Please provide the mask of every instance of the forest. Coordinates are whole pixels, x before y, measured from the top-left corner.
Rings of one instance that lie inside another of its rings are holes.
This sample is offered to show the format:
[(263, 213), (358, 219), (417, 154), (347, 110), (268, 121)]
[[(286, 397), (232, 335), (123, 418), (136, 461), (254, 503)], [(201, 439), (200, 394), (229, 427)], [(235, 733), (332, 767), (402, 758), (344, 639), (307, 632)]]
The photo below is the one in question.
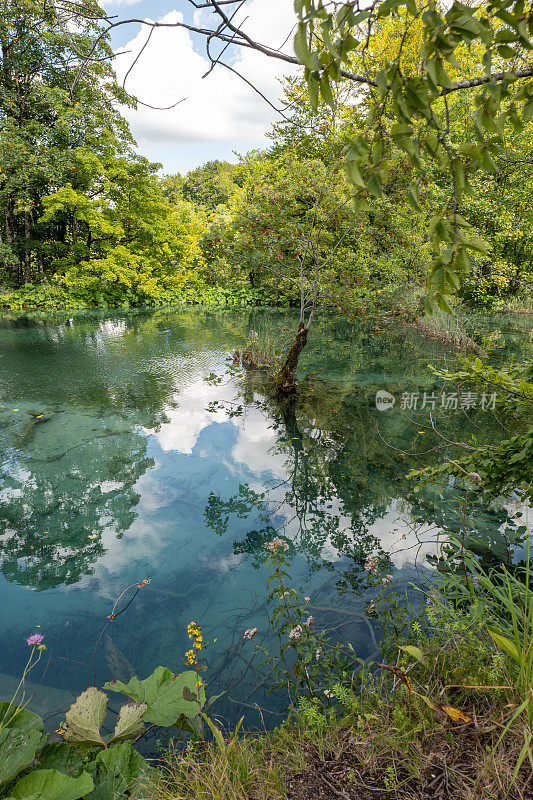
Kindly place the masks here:
[[(386, 192), (364, 189), (361, 197), (353, 198), (353, 161), (345, 161), (346, 148), (368, 123), (372, 103), (359, 96), (348, 78), (335, 82), (332, 106), (321, 97), (315, 112), (303, 78), (284, 80), (286, 112), (269, 133), (270, 145), (263, 150), (240, 154), (237, 163), (212, 161), (184, 175), (163, 175), (162, 168), (139, 155), (120, 106), (136, 103), (118, 84), (109, 60), (110, 46), (93, 22), (74, 37), (64, 35), (51, 12), (28, 0), (18, 4), (6, 3), (0, 24), (2, 109), (0, 199), (5, 223), (0, 240), (0, 308), (123, 308), (185, 304), (298, 306), (298, 261), (311, 228), (320, 231), (319, 251), (330, 254), (319, 281), (324, 304), (354, 314), (376, 307), (400, 309), (423, 296), (432, 254), (428, 227), (451, 190), (452, 174), (427, 154), (417, 166), (393, 136)], [(528, 198), (533, 175), (531, 126), (505, 121), (505, 149), (474, 177), (462, 203), (461, 214), (479, 244), (457, 290), (458, 299), (469, 307), (493, 309), (527, 305), (532, 286), (531, 210)], [(476, 88), (451, 96), (446, 109), (450, 139), (460, 152), (476, 134)], [(402, 16), (384, 19), (372, 33), (368, 46), (377, 67), (386, 64), (402, 31)], [(97, 40), (97, 59), (85, 66), (72, 87), (68, 76), (76, 63), (75, 47)], [(456, 54), (463, 72), (482, 71), (482, 49), (460, 45)], [(405, 41), (402, 59), (415, 60), (421, 32), (414, 27)], [(417, 198), (408, 190), (415, 181)]]

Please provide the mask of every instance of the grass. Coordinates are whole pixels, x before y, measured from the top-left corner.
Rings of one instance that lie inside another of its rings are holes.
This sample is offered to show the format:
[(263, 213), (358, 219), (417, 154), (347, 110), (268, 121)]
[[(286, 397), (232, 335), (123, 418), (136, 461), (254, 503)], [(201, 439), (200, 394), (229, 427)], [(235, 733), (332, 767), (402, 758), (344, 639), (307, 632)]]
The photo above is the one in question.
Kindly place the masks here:
[(247, 340), (241, 352), (236, 351), (244, 368), (251, 371), (258, 370), (267, 370), (272, 371), (278, 368), (281, 364), (283, 354), (278, 335), (267, 328), (262, 328), (257, 331), (251, 329)]
[(444, 312), (439, 309), (434, 309), (433, 314), (422, 317), (418, 317), (416, 321), (416, 326), (421, 333), (440, 342), (462, 350), (480, 351), (480, 347), (469, 335), (464, 327), (460, 316)]
[(497, 647), (475, 615), (454, 610), (435, 592), (428, 607), (429, 627), (424, 633), (414, 622), (409, 638), (417, 643), (403, 650), (389, 640), (388, 668), (374, 665), (363, 673), (360, 691), (355, 692), (339, 684), (328, 691), (333, 706), (325, 711), (303, 697), (277, 730), (259, 736), (228, 736), (223, 746), (214, 742), (190, 744), (183, 750), (169, 749), (151, 782), (137, 786), (136, 800), (303, 800), (343, 798), (347, 800), (428, 800), (505, 800), (522, 800), (533, 797), (532, 775), (527, 758), (513, 781), (513, 774), (524, 741), (520, 725), (511, 725), (503, 738), (501, 734), (520, 701), (516, 688), (516, 663)]
[(523, 297), (514, 297), (508, 298), (497, 304), (494, 311), (511, 314), (521, 314), (526, 315), (533, 314), (533, 297), (521, 296)]

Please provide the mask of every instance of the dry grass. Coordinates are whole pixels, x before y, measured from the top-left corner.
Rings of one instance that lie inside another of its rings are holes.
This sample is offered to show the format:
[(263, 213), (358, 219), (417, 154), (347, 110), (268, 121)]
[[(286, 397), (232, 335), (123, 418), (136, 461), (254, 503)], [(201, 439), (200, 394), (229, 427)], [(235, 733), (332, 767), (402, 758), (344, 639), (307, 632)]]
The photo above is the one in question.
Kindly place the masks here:
[(309, 721), (295, 713), (288, 722), (275, 732), (259, 739), (245, 737), (229, 742), (224, 752), (212, 744), (180, 752), (168, 752), (159, 779), (138, 787), (135, 800), (294, 800), (377, 800), (505, 800), (532, 800), (533, 784), (529, 785), (530, 771), (525, 765), (511, 788), (512, 771), (520, 748), (519, 736), (507, 738), (505, 744), (494, 750), (499, 731), (492, 721), (477, 720), (477, 726), (457, 726), (444, 719), (439, 725), (428, 725), (417, 720), (408, 723), (405, 715), (396, 713), (393, 704), (385, 703), (381, 714), (367, 714), (368, 718), (332, 720), (321, 733), (309, 728)]

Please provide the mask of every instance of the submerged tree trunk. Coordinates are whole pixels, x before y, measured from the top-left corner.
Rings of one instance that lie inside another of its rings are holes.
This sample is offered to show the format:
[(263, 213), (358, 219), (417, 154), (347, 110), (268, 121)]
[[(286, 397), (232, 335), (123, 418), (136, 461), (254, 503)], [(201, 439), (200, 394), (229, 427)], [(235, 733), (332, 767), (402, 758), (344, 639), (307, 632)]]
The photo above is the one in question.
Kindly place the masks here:
[(294, 337), (286, 357), (284, 363), (275, 377), (275, 384), (278, 393), (285, 396), (293, 394), (296, 390), (297, 369), (300, 355), (307, 342), (309, 328), (301, 319), (297, 331)]

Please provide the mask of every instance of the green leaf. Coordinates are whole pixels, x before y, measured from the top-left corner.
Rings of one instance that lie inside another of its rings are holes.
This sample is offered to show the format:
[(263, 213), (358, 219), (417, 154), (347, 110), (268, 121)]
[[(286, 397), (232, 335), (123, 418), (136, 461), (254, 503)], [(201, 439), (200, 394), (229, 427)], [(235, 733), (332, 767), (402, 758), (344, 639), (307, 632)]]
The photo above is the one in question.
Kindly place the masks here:
[(145, 725), (143, 721), (143, 715), (148, 708), (145, 703), (140, 703), (132, 702), (121, 707), (112, 738), (109, 740), (109, 744), (117, 741), (121, 741), (129, 739), (134, 739), (141, 735), (145, 730)]
[(499, 55), (506, 59), (510, 59), (516, 57), (516, 50), (507, 45), (499, 45), (497, 48)]
[(33, 760), (38, 747), (42, 739), (44, 726), (42, 721), (38, 715), (3, 701), (0, 705), (0, 784), (10, 781), (24, 768), (28, 766)]
[(151, 771), (144, 758), (134, 750), (132, 742), (127, 741), (100, 752), (94, 761), (88, 765), (94, 780), (94, 789), (85, 800), (114, 800), (125, 795), (138, 780), (141, 775), (149, 775)]
[(104, 741), (100, 733), (100, 729), (106, 718), (108, 699), (105, 693), (94, 687), (90, 687), (78, 697), (65, 716), (67, 725), (64, 739), (73, 745), (92, 746), (104, 746)]
[(382, 189), (381, 183), (377, 175), (373, 174), (368, 180), (367, 185), (368, 190), (371, 194), (377, 198), (382, 198), (385, 196)]
[(446, 300), (444, 296), (440, 294), (436, 294), (435, 299), (437, 303), (442, 310), (447, 313), (452, 313), (452, 309)]
[(407, 191), (407, 199), (409, 203), (413, 210), (417, 212), (421, 212), (420, 198), (419, 197), (418, 190), (416, 186), (411, 186)]
[(358, 168), (354, 161), (348, 161), (345, 165), (346, 172), (349, 179), (353, 184), (363, 188), (365, 187), (365, 184)]
[(487, 252), (487, 246), (481, 238), (476, 235), (471, 235), (466, 238), (463, 241), (464, 246), (470, 249), (472, 249), (483, 254)]
[(416, 659), (416, 660), (421, 661), (425, 658), (423, 651), (419, 648), (415, 646), (411, 645), (406, 645), (404, 646), (400, 646), (399, 649)]
[(387, 78), (385, 70), (380, 70), (376, 76), (376, 81), (382, 98), (385, 95), (387, 90), (388, 84)]
[(312, 66), (311, 59), (311, 55), (307, 45), (307, 37), (306, 28), (303, 23), (299, 23), (294, 39), (293, 43), (295, 54), (301, 64), (310, 67)]
[(81, 757), (71, 746), (64, 742), (54, 742), (45, 744), (38, 757), (38, 767), (41, 769), (54, 770), (73, 777), (78, 777), (83, 770), (83, 762)]
[(516, 663), (521, 664), (521, 656), (519, 651), (514, 642), (501, 634), (495, 631), (488, 629), (488, 633), (499, 648), (501, 650), (511, 657)]
[(202, 712), (201, 714), (202, 718), (206, 721), (212, 733), (216, 743), (221, 752), (226, 752), (226, 744), (222, 733), (216, 725), (206, 714)]
[(319, 77), (317, 73), (313, 71), (309, 73), (307, 77), (307, 81), (309, 98), (312, 109), (316, 112), (318, 107), (319, 99), (320, 82)]
[(320, 90), (322, 97), (327, 104), (333, 109), (335, 109), (335, 101), (331, 89), (329, 80), (328, 76), (325, 72), (321, 74), (320, 83)]
[(18, 800), (78, 800), (91, 792), (94, 786), (92, 778), (87, 772), (83, 772), (79, 777), (73, 778), (55, 770), (34, 770), (17, 782), (12, 791), (12, 796)]
[(181, 714), (190, 719), (198, 714), (199, 710), (205, 703), (205, 691), (202, 686), (199, 690), (199, 703), (196, 699), (197, 691), (197, 676), (195, 671), (187, 671), (175, 676), (168, 668), (160, 666), (148, 678), (141, 680), (134, 676), (127, 685), (119, 681), (114, 681), (106, 684), (103, 688), (127, 695), (137, 702), (146, 704), (148, 708), (143, 717), (144, 721), (158, 725), (172, 726)]

